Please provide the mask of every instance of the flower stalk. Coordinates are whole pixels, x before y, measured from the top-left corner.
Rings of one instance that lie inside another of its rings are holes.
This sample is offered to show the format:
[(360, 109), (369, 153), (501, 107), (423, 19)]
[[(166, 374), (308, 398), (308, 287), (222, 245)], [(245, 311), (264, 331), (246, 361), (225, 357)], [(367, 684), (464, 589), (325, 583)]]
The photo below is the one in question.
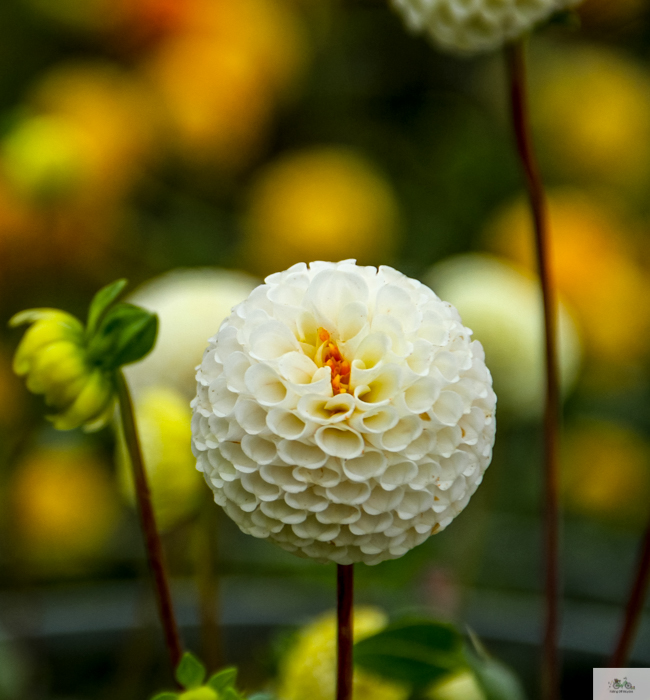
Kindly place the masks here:
[(176, 669), (181, 660), (183, 652), (170, 591), (161, 542), (156, 525), (141, 449), (138, 438), (132, 399), (122, 370), (117, 370), (116, 375), (117, 392), (124, 435), (132, 466), (138, 508), (149, 564), (154, 581), (158, 610), (172, 669)]
[(557, 306), (551, 277), (549, 243), (548, 217), (543, 185), (532, 142), (527, 98), (525, 40), (521, 39), (508, 46), (506, 50), (510, 84), (510, 95), (513, 123), (518, 152), (524, 172), (534, 225), (536, 255), (542, 291), (545, 335), (546, 392), (544, 418), (544, 532), (545, 596), (546, 602), (542, 667), (543, 697), (547, 700), (553, 700), (558, 697), (559, 683), (558, 644), (559, 628), (559, 479), (558, 444), (560, 408), (558, 370), (556, 349), (557, 327), (556, 310)]
[(353, 680), (353, 584), (354, 564), (348, 565), (337, 565), (337, 691), (336, 700), (352, 700)]
[(650, 582), (650, 521), (646, 529), (637, 564), (637, 569), (628, 600), (623, 624), (615, 650), (608, 664), (609, 668), (624, 668), (628, 662), (640, 621), (644, 603)]

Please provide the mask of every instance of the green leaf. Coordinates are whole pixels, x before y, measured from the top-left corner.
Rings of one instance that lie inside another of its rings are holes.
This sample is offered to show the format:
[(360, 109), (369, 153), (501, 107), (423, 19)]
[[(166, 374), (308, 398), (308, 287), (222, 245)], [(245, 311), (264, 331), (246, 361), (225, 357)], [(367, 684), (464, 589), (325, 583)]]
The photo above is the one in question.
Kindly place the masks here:
[(461, 635), (452, 625), (419, 619), (408, 618), (389, 626), (374, 636), (362, 640), (354, 646), (354, 659), (356, 664), (383, 677), (400, 682), (405, 682), (420, 690), (447, 673), (468, 666), (464, 655)]
[(493, 658), (481, 659), (468, 654), (468, 660), (479, 685), (485, 694), (487, 700), (526, 700), (526, 695), (517, 676), (508, 666)]
[(227, 688), (234, 686), (237, 675), (237, 668), (233, 667), (229, 667), (212, 675), (207, 684), (214, 690), (218, 692), (221, 692)]
[(152, 700), (176, 700), (180, 697), (178, 693), (168, 692), (162, 692), (153, 697)]
[(185, 652), (176, 670), (176, 679), (184, 688), (192, 689), (201, 686), (206, 675), (206, 671), (205, 666), (201, 663), (197, 657), (190, 652)]
[(120, 279), (102, 288), (96, 293), (91, 302), (89, 309), (87, 325), (87, 338), (92, 337), (99, 325), (105, 313), (108, 309), (118, 298), (128, 283), (126, 279)]
[(90, 339), (88, 347), (88, 352), (91, 362), (110, 371), (139, 360), (151, 351), (155, 344), (158, 328), (158, 320), (157, 315), (137, 306), (125, 303), (118, 303), (111, 307), (105, 314), (98, 329)]
[(220, 692), (219, 700), (245, 700), (244, 696), (243, 696), (232, 687), (229, 687)]

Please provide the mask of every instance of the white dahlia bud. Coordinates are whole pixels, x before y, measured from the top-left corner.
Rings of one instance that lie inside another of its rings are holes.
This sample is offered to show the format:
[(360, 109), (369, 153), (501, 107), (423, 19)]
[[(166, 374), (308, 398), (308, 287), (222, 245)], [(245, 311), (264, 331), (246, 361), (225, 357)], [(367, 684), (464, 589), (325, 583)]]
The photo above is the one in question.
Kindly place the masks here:
[(408, 27), (413, 31), (426, 32), (438, 46), (444, 50), (459, 53), (476, 53), (495, 49), (519, 37), (556, 12), (578, 5), (581, 0), (392, 0), (393, 4), (403, 16)]
[(245, 533), (274, 541), (286, 550), (325, 562), (374, 564), (402, 555), (448, 525), (466, 506), (490, 461), (495, 432), (495, 396), (480, 342), (472, 341), (455, 308), (439, 299), (429, 288), (389, 267), (359, 267), (352, 262), (299, 264), (271, 276), (234, 310), (210, 341), (197, 374), (197, 395), (193, 402), (192, 442), (198, 465), (218, 502)]

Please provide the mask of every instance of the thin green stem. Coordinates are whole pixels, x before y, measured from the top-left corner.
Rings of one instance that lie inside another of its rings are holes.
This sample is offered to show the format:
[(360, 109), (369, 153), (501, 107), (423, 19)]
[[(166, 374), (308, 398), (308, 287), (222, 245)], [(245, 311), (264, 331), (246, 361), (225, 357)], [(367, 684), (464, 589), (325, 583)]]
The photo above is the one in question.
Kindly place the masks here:
[(650, 582), (650, 521), (647, 526), (637, 564), (637, 568), (626, 608), (625, 617), (616, 648), (609, 662), (609, 668), (622, 668), (626, 667), (640, 621), (644, 603)]
[(150, 568), (153, 578), (159, 615), (173, 672), (180, 662), (183, 651), (172, 602), (161, 541), (157, 529), (138, 436), (132, 400), (123, 372), (119, 369), (116, 373), (116, 379), (122, 426), (132, 467), (138, 508)]
[(559, 474), (558, 453), (560, 406), (556, 342), (557, 332), (556, 303), (550, 267), (548, 219), (544, 190), (531, 138), (527, 99), (525, 41), (520, 40), (507, 47), (507, 59), (510, 81), (510, 93), (513, 123), (518, 151), (524, 172), (534, 224), (536, 254), (542, 291), (545, 337), (546, 393), (544, 420), (544, 532), (545, 596), (546, 604), (542, 667), (543, 693), (544, 700), (554, 700), (559, 697), (559, 664), (558, 653), (560, 574), (559, 567)]
[(337, 565), (337, 691), (336, 700), (352, 700), (353, 680), (353, 576), (354, 570), (353, 565)]

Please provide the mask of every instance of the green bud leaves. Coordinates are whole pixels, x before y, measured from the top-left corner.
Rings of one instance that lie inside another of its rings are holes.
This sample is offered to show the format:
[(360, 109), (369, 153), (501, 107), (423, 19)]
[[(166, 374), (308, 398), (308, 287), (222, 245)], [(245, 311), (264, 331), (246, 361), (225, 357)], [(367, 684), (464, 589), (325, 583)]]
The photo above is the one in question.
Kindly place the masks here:
[(117, 303), (117, 299), (126, 285), (126, 280), (119, 280), (99, 290), (90, 305), (86, 333), (88, 356), (91, 363), (110, 371), (139, 360), (151, 351), (155, 343), (158, 329), (158, 320), (156, 315), (141, 308), (127, 303)]
[(164, 692), (158, 694), (151, 700), (246, 700), (234, 687), (237, 674), (237, 669), (233, 667), (224, 669), (212, 675), (204, 686), (203, 684), (206, 676), (206, 668), (199, 659), (190, 652), (185, 652), (175, 672), (176, 680), (186, 690), (180, 693)]
[(100, 290), (91, 302), (86, 329), (74, 316), (56, 309), (31, 309), (16, 314), (10, 321), (10, 326), (30, 324), (17, 349), (14, 359), (14, 371), (20, 376), (26, 376), (27, 389), (37, 394), (43, 394), (47, 405), (58, 411), (48, 417), (56, 429), (67, 430), (82, 426), (90, 430), (100, 428), (111, 418), (115, 390), (114, 373), (123, 365), (138, 361), (154, 348), (159, 323), (156, 315), (136, 306), (116, 301), (126, 286), (126, 280), (119, 280)]
[(155, 343), (158, 327), (158, 320), (156, 315), (131, 304), (117, 303), (104, 314), (97, 330), (88, 342), (88, 356), (91, 363), (110, 371), (139, 360), (151, 351)]
[(206, 675), (206, 671), (205, 667), (196, 656), (189, 652), (185, 652), (176, 670), (175, 676), (177, 681), (184, 687), (190, 689), (198, 687), (203, 683)]

